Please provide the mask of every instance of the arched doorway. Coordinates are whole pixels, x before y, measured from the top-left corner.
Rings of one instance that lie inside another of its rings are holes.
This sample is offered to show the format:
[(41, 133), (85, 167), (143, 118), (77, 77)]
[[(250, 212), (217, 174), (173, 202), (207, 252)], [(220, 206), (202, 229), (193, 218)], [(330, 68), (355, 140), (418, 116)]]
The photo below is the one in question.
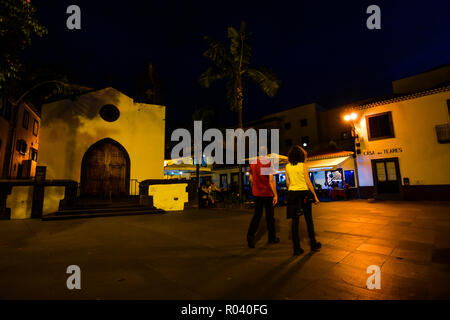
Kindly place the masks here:
[(88, 148), (82, 159), (81, 176), (81, 195), (107, 196), (112, 195), (112, 196), (125, 195), (129, 195), (130, 169), (130, 159), (128, 153), (122, 145), (113, 139), (107, 138), (97, 142)]

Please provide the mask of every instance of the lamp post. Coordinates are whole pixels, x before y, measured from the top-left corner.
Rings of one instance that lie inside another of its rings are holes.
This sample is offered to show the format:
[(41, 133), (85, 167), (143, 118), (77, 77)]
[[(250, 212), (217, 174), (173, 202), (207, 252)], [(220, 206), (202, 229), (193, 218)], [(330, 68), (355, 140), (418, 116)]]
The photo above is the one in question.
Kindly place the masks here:
[(356, 145), (358, 137), (354, 121), (357, 119), (358, 115), (354, 112), (351, 113), (344, 116), (344, 120), (347, 122), (350, 122), (352, 130), (351, 132), (353, 141), (353, 149), (354, 153), (353, 155), (355, 170), (355, 179), (358, 199), (360, 199), (360, 195), (359, 178), (358, 170), (357, 155), (357, 149)]

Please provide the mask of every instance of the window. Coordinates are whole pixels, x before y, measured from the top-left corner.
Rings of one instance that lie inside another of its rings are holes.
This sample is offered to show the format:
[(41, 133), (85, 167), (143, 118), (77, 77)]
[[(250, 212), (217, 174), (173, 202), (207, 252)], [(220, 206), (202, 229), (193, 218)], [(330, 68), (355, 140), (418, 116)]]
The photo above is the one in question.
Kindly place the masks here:
[(30, 148), (30, 156), (31, 160), (38, 162), (37, 161), (37, 157), (38, 151), (36, 149), (32, 148)]
[(288, 139), (284, 141), (286, 142), (285, 143), (286, 147), (290, 147), (292, 144), (292, 139)]
[(345, 171), (344, 172), (345, 182), (351, 187), (355, 187), (355, 179), (354, 170), (347, 170)]
[(226, 174), (220, 174), (220, 187), (223, 188), (227, 188), (228, 186), (228, 178), (227, 180), (228, 175)]
[(450, 143), (450, 125), (448, 122), (447, 124), (439, 125), (435, 126), (437, 137), (439, 143)]
[(3, 99), (1, 102), (0, 109), (0, 116), (3, 116), (6, 120), (10, 120), (11, 118), (11, 104), (7, 99)]
[(19, 140), (17, 140), (16, 147), (16, 149), (20, 154), (25, 155), (27, 151), (27, 142), (21, 139)]
[(309, 141), (309, 136), (303, 136), (301, 140), (302, 146), (303, 147), (308, 147), (309, 145), (310, 139)]
[(33, 129), (33, 135), (37, 137), (38, 136), (39, 126), (39, 122), (35, 119), (34, 118)]
[(245, 174), (243, 174), (243, 185), (249, 185), (250, 183), (249, 179), (249, 175)]
[(306, 127), (307, 125), (307, 119), (301, 119), (300, 122), (300, 126), (302, 127)]
[(23, 127), (24, 129), (28, 129), (29, 123), (29, 112), (25, 109), (24, 108), (23, 119)]
[(366, 118), (367, 125), (368, 131), (368, 136), (369, 140), (392, 138), (394, 137), (394, 133), (392, 119), (392, 115), (390, 111), (385, 113), (368, 116)]
[(231, 173), (231, 185), (238, 186), (239, 182), (239, 173)]
[(100, 115), (102, 118), (103, 119), (108, 122), (112, 122), (116, 121), (119, 117), (120, 116), (120, 112), (118, 108), (116, 106), (109, 104), (108, 105), (104, 105), (100, 110)]
[(292, 123), (288, 122), (287, 123), (286, 122), (284, 126), (285, 130), (287, 130), (291, 129), (291, 124)]

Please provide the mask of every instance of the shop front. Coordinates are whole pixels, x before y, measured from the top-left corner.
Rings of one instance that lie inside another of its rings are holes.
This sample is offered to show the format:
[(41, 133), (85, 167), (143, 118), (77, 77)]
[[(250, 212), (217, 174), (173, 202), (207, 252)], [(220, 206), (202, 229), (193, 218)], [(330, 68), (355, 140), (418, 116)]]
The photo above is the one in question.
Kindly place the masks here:
[(353, 152), (349, 151), (342, 151), (333, 153), (323, 154), (319, 156), (313, 156), (308, 158), (306, 163), (308, 167), (311, 181), (316, 190), (318, 197), (322, 200), (327, 200), (348, 199), (356, 197), (356, 192), (357, 182), (355, 176), (355, 169), (353, 157)]
[[(357, 194), (356, 189), (357, 185), (355, 173), (355, 169), (353, 156), (353, 152), (349, 151), (337, 151), (337, 152), (322, 154), (308, 158), (306, 164), (309, 169), (310, 180), (315, 188), (319, 198), (326, 201), (332, 200), (356, 198)], [(279, 156), (279, 168), (274, 175), (277, 187), (279, 199), (282, 204), (285, 199), (287, 190), (286, 181), (285, 168), (287, 161), (287, 157), (283, 156)]]

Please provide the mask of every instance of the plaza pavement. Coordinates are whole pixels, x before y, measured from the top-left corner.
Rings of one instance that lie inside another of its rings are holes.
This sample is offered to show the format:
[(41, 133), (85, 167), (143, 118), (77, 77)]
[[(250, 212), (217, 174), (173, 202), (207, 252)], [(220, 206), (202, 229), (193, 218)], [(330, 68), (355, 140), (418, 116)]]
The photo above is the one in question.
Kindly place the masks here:
[[(324, 247), (319, 253), (310, 254), (307, 242), (305, 224), (301, 218), (301, 240), (306, 254), (293, 258), (288, 223), (285, 217), (285, 207), (276, 208), (276, 221), (280, 244), (268, 245), (264, 217), (259, 232), (260, 239), (255, 249), (247, 249), (245, 237), (251, 215), (250, 211), (217, 209), (209, 210), (189, 210), (164, 214), (53, 221), (29, 220), (0, 221), (0, 299), (450, 299), (450, 202), (369, 202), (365, 200), (322, 203), (313, 209), (317, 237)], [(77, 264), (81, 269), (81, 290), (67, 290), (66, 285), (66, 267)], [(381, 269), (381, 289), (366, 289), (366, 267), (377, 264)]]

